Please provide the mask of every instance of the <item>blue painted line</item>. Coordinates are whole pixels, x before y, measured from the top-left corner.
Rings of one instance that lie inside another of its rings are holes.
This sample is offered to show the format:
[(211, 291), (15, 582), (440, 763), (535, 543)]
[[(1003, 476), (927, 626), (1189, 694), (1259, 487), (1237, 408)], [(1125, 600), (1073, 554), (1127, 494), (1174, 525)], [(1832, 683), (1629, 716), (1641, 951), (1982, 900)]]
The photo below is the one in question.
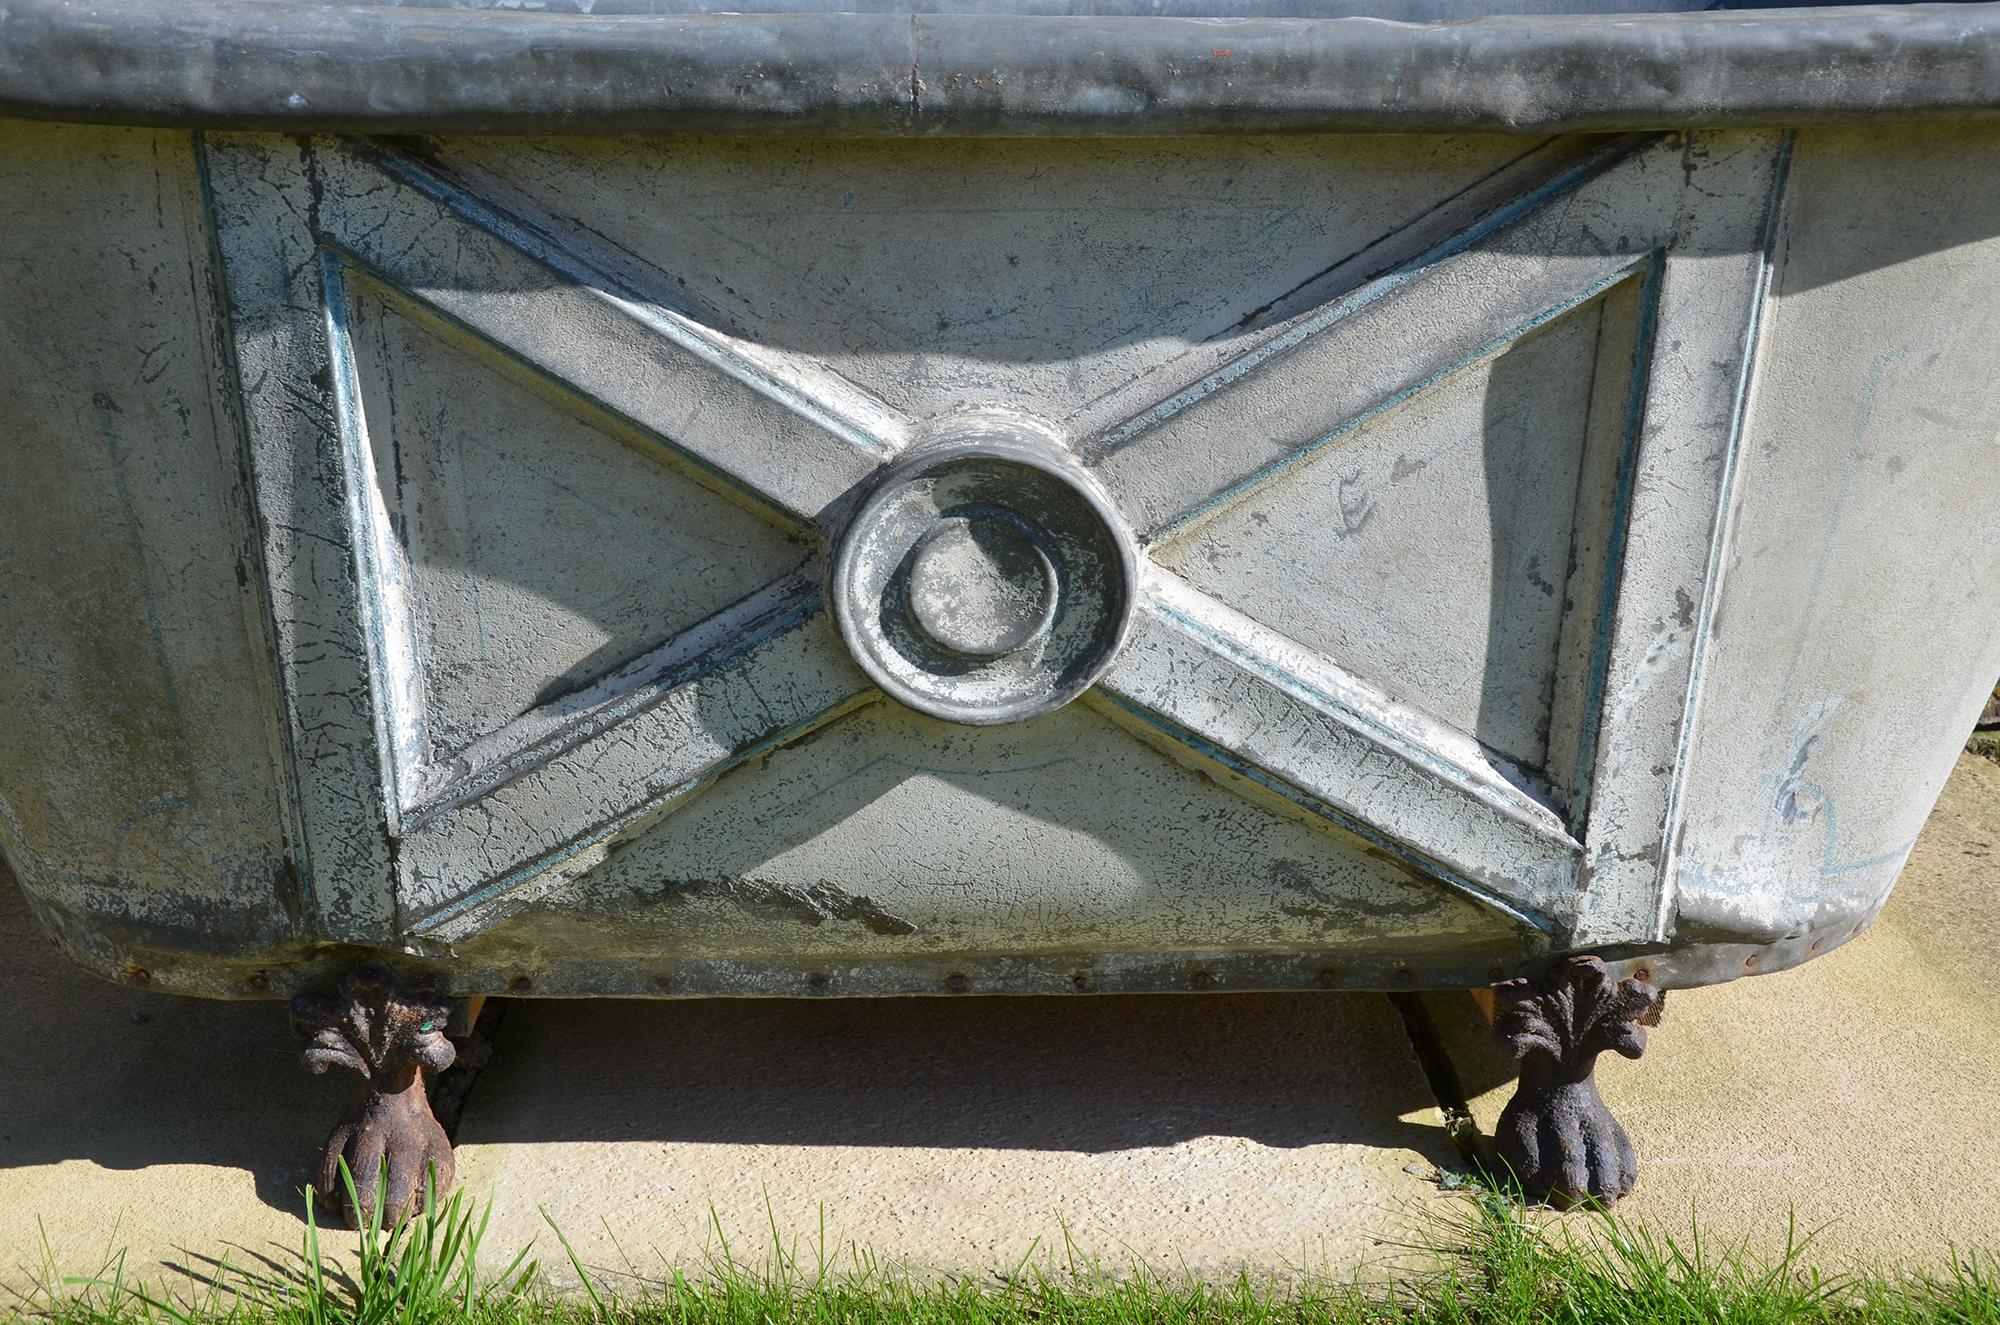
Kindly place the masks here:
[[(1798, 770), (1781, 774), (1763, 774), (1757, 780), (1756, 786), (1772, 789), (1773, 794), (1765, 809), (1765, 821), (1758, 834), (1759, 842), (1767, 841), (1770, 836), (1772, 815), (1782, 815), (1788, 823), (1816, 817), (1821, 825), (1822, 846), (1820, 872), (1822, 877), (1873, 869), (1901, 861), (1915, 848), (1914, 838), (1886, 851), (1863, 858), (1840, 860), (1838, 850), (1839, 837), (1838, 808), (1835, 798), (1823, 787)], [(1813, 813), (1804, 815), (1785, 812), (1788, 803), (1795, 809), (1802, 794), (1814, 807)], [(1793, 764), (1796, 770), (1804, 763), (1804, 749)], [(1808, 747), (1815, 736), (1805, 742)]]
[(1828, 853), (1829, 859), (1827, 863), (1823, 863), (1821, 871), (1823, 877), (1860, 870), (1877, 868), (1884, 865), (1903, 861), (1914, 847), (1914, 841), (1891, 850), (1868, 858), (1835, 863), (1830, 860), (1832, 853), (1830, 844)]

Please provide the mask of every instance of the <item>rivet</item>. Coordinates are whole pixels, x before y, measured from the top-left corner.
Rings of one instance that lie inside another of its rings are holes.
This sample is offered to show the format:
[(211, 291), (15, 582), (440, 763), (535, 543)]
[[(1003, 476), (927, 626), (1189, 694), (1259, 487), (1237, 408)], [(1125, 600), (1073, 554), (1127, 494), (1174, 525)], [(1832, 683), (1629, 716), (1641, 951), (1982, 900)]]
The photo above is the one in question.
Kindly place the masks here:
[(1189, 982), (1192, 987), (1198, 989), (1204, 989), (1212, 987), (1216, 981), (1213, 974), (1205, 970), (1196, 970), (1190, 975)]
[(506, 988), (506, 992), (513, 994), (522, 994), (527, 992), (533, 987), (530, 979), (524, 975), (520, 975), (513, 978)]
[(1410, 983), (1414, 978), (1412, 970), (1406, 966), (1399, 966), (1394, 973), (1397, 981), (1403, 983)]
[(671, 977), (667, 975), (656, 976), (653, 982), (656, 987), (663, 991), (671, 990), (673, 986), (673, 981)]
[(1317, 972), (1316, 981), (1321, 987), (1333, 987), (1338, 984), (1339, 980), (1338, 972), (1333, 968), (1323, 968)]
[(969, 980), (964, 974), (955, 973), (947, 976), (944, 983), (947, 990), (952, 993), (965, 993), (969, 988)]
[(810, 988), (817, 991), (826, 989), (830, 983), (829, 978), (825, 973), (815, 972), (808, 976), (807, 983)]
[(1093, 981), (1088, 974), (1079, 972), (1073, 975), (1071, 979), (1072, 988), (1077, 992), (1090, 992), (1093, 986)]
[(1632, 969), (1631, 978), (1641, 982), (1651, 982), (1653, 972), (1649, 968), (1643, 966)]
[(246, 981), (247, 986), (252, 990), (259, 993), (268, 992), (271, 985), (267, 973), (259, 971), (249, 976)]
[(151, 976), (148, 970), (135, 964), (129, 964), (124, 969), (122, 973), (126, 979), (139, 984), (150, 984)]

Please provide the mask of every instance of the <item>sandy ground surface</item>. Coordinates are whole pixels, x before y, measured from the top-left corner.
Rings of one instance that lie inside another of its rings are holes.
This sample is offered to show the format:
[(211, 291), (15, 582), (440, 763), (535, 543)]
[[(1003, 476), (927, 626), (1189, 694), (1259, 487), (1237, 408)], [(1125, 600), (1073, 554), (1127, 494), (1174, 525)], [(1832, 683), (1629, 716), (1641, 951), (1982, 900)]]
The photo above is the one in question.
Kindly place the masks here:
[[(1210, 996), (862, 1001), (520, 1002), (510, 1006), (460, 1127), (459, 1173), (468, 1190), (495, 1203), (493, 1245), (562, 1259), (541, 1210), (560, 1223), (586, 1262), (613, 1275), (655, 1276), (722, 1250), (754, 1263), (778, 1240), (808, 1258), (863, 1253), (922, 1271), (992, 1274), (1073, 1249), (1113, 1266), (1375, 1275), (1393, 1272), (1414, 1224), (1442, 1199), (1426, 1176), (1456, 1159), (1398, 1016), (1378, 995)], [(1642, 1062), (1606, 1059), (1602, 1086), (1642, 1152), (1643, 1186), (1622, 1210), (1675, 1234), (1697, 1215), (1709, 1236), (1773, 1247), (1794, 1211), (1818, 1258), (1938, 1264), (1951, 1246), (2000, 1246), (2000, 1191), (1984, 1174), (1980, 1107), (2000, 1089), (2000, 1007), (1985, 976), (2000, 954), (1994, 863), (2000, 844), (2000, 764), (1963, 760), (1881, 921), (1863, 938), (1799, 970), (1676, 995)], [(344, 1085), (304, 1074), (278, 1006), (180, 1001), (95, 982), (51, 952), (8, 881), (0, 884), (0, 1169), (0, 1285), (18, 1291), (51, 1274), (91, 1274), (122, 1249), (128, 1272), (151, 1276), (284, 1259), (304, 1233), (298, 1191)], [(1490, 1126), (1507, 1094), (1483, 1024), (1468, 995), (1430, 996), (1429, 1006), (1483, 1122)]]

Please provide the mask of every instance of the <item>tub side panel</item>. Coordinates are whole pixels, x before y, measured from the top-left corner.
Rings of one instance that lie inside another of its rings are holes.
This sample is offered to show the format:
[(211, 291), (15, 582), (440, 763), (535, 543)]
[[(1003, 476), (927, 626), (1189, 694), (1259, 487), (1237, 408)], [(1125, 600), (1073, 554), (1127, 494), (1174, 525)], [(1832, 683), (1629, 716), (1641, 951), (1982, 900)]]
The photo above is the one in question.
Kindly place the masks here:
[[(295, 931), (295, 873), (287, 853), (279, 756), (240, 451), (230, 414), (192, 138), (185, 133), (0, 124), (0, 511), (0, 845), (36, 907), (73, 953), (103, 972), (146, 961), (145, 950), (244, 957), (285, 947)], [(201, 962), (182, 968), (199, 982)]]
[(1798, 137), (1781, 248), (1741, 452), (1737, 502), (1684, 774), (1676, 939), (1766, 942), (1811, 929), (1834, 943), (1881, 907), (2000, 668), (2000, 262), (2000, 134), (1990, 130), (1813, 130)]

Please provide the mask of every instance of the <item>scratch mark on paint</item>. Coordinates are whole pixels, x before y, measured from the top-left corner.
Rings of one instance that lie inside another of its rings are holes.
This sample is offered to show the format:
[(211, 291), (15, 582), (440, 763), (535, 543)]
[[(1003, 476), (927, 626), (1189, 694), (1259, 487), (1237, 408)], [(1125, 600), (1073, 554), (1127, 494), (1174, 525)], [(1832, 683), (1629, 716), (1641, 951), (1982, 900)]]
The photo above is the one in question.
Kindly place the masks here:
[(857, 922), (876, 935), (892, 937), (916, 933), (916, 924), (888, 911), (867, 896), (849, 893), (824, 878), (807, 887), (745, 876), (681, 882), (665, 898), (670, 904), (705, 895), (731, 900), (747, 912), (775, 914), (809, 927), (819, 927), (829, 920)]

